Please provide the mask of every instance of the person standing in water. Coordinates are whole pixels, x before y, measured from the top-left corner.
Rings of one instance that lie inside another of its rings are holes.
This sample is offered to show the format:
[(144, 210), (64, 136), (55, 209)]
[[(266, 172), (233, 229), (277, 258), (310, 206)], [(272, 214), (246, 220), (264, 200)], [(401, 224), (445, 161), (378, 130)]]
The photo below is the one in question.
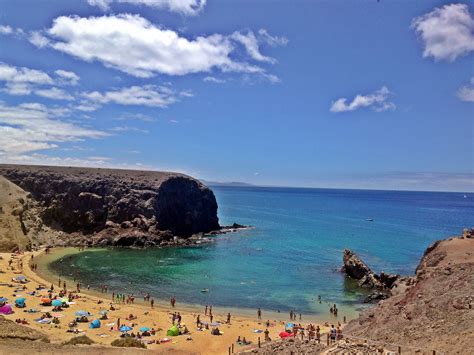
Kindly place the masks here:
[(257, 311), (257, 316), (260, 321), (262, 314), (262, 312), (260, 308), (259, 307)]

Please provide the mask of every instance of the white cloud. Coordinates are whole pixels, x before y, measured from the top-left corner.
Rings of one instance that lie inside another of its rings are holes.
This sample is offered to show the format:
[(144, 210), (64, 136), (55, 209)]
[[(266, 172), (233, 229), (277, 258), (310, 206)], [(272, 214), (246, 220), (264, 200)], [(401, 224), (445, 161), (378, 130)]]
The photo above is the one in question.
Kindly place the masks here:
[(73, 96), (64, 90), (56, 87), (51, 87), (47, 89), (41, 88), (40, 90), (38, 87), (46, 85), (74, 85), (78, 83), (79, 78), (75, 73), (63, 70), (56, 70), (55, 72), (57, 77), (54, 80), (50, 75), (43, 71), (29, 68), (12, 66), (8, 64), (0, 62), (0, 81), (5, 82), (5, 86), (2, 90), (11, 95), (29, 95), (33, 93), (40, 96), (52, 99), (63, 100), (72, 100)]
[(412, 26), (418, 34), (423, 42), (424, 46), (423, 57), (432, 57), (436, 60), (442, 60), (453, 61), (459, 56), (474, 51), (474, 19), (469, 12), (469, 7), (465, 4), (450, 4), (440, 8), (436, 8), (431, 12), (416, 18), (412, 22)]
[(100, 105), (91, 103), (86, 101), (82, 101), (79, 105), (75, 106), (75, 109), (80, 111), (87, 112), (92, 112), (97, 110), (101, 107)]
[(39, 70), (31, 69), (24, 67), (19, 67), (11, 66), (5, 63), (0, 63), (0, 81), (4, 81), (12, 83), (18, 83), (41, 84), (53, 84), (53, 80), (48, 74), (44, 72)]
[(70, 94), (63, 90), (55, 87), (51, 87), (53, 88), (35, 90), (35, 94), (39, 96), (51, 99), (62, 100), (73, 100), (74, 98)]
[(34, 85), (53, 84), (53, 79), (46, 73), (42, 71), (28, 68), (11, 66), (5, 63), (0, 63), (0, 81), (5, 82), (5, 86), (2, 90), (11, 95), (26, 95), (30, 94)]
[(261, 54), (253, 39), (254, 35), (250, 32), (245, 35), (234, 34), (229, 36), (218, 34), (207, 36), (199, 36), (193, 39), (186, 38), (174, 31), (158, 27), (138, 15), (122, 14), (106, 16), (83, 18), (76, 16), (62, 16), (55, 19), (52, 26), (44, 34), (48, 36), (48, 46), (88, 62), (98, 61), (108, 67), (117, 69), (134, 76), (148, 78), (157, 74), (180, 75), (203, 72), (209, 72), (216, 69), (226, 72), (255, 73), (260, 74), (266, 72), (263, 68), (245, 61), (240, 61), (234, 58), (237, 54), (236, 40), (243, 43), (248, 53), (249, 59), (262, 62), (270, 62), (274, 60)]
[(174, 12), (189, 16), (193, 16), (198, 14), (202, 10), (206, 4), (206, 0), (87, 0), (89, 4), (93, 6), (97, 6), (104, 11), (109, 10), (111, 3), (115, 2), (122, 3), (127, 3), (137, 5), (141, 5), (168, 10)]
[(118, 120), (122, 120), (120, 121), (127, 120), (133, 120), (145, 122), (154, 122), (157, 120), (156, 119), (144, 114), (140, 113), (127, 113), (115, 119)]
[(382, 88), (378, 90), (371, 94), (365, 95), (358, 95), (348, 104), (346, 98), (340, 98), (333, 102), (329, 111), (337, 113), (340, 112), (353, 111), (365, 107), (372, 107), (375, 111), (380, 112), (395, 109), (395, 104), (389, 101), (389, 97), (391, 94), (387, 87), (383, 86)]
[(43, 104), (35, 103), (24, 103), (17, 106), (10, 106), (0, 103), (0, 153), (3, 157), (14, 156), (28, 152), (56, 148), (58, 143), (79, 141), (88, 138), (97, 138), (106, 137), (106, 133), (92, 129), (85, 128), (65, 121), (60, 118), (67, 110), (63, 110), (55, 108), (49, 108)]
[(50, 43), (49, 39), (42, 34), (38, 31), (34, 31), (30, 33), (29, 41), (31, 43), (39, 48), (43, 48), (49, 45)]
[(87, 0), (88, 4), (92, 6), (96, 6), (105, 11), (109, 9), (110, 3), (114, 0)]
[(55, 72), (62, 84), (69, 85), (77, 85), (80, 79), (80, 78), (76, 73), (68, 71), (63, 70), (59, 69), (61, 70), (56, 70)]
[(153, 107), (166, 107), (171, 104), (176, 102), (177, 100), (175, 92), (168, 87), (164, 86), (145, 85), (143, 86), (133, 86), (113, 91), (109, 91), (102, 93), (97, 91), (81, 93), (81, 96), (93, 103), (101, 104), (112, 103), (123, 105), (141, 105)]
[(134, 132), (145, 133), (149, 133), (149, 131), (144, 129), (136, 128), (138, 127), (122, 126), (117, 126), (112, 128), (109, 130), (116, 132)]
[(259, 48), (259, 43), (256, 37), (252, 31), (249, 31), (245, 34), (238, 32), (234, 32), (231, 37), (236, 41), (241, 43), (245, 48), (249, 56), (255, 60), (264, 62), (275, 63), (275, 59), (262, 55)]
[(24, 35), (24, 31), (20, 28), (17, 28), (15, 29), (8, 25), (0, 25), (0, 35), (11, 35), (20, 37)]
[(217, 78), (212, 76), (206, 76), (203, 80), (203, 81), (208, 82), (216, 83), (217, 84), (221, 84), (226, 82), (226, 80)]
[(457, 94), (458, 98), (463, 101), (470, 102), (474, 102), (474, 77), (472, 77), (470, 81), (470, 85), (465, 85), (460, 88)]
[(267, 30), (261, 28), (258, 32), (260, 39), (264, 42), (273, 47), (279, 46), (283, 46), (287, 45), (288, 41), (289, 40), (285, 37), (273, 36), (269, 34)]
[(12, 34), (14, 30), (13, 30), (11, 26), (7, 25), (0, 25), (0, 34), (9, 35), (7, 34)]

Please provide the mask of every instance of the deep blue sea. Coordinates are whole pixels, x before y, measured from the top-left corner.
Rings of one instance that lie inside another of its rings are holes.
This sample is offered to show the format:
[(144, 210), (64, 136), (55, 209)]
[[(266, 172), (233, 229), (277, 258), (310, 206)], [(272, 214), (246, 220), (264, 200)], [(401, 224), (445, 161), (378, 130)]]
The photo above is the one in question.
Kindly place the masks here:
[[(149, 292), (157, 299), (167, 299), (175, 294), (179, 302), (254, 309), (260, 307), (265, 310), (287, 312), (291, 309), (306, 314), (326, 313), (328, 303), (336, 303), (341, 307), (355, 308), (361, 301), (363, 294), (337, 270), (342, 266), (342, 252), (345, 247), (355, 251), (376, 271), (406, 274), (412, 274), (426, 247), (435, 240), (461, 234), (463, 227), (474, 227), (474, 194), (451, 193), (314, 189), (245, 187), (212, 187), (218, 200), (220, 224), (226, 225), (234, 222), (254, 226), (254, 229), (218, 236), (215, 243), (197, 248), (174, 248), (141, 250), (111, 249), (88, 251), (67, 257), (62, 263), (56, 262), (49, 265), (52, 271), (66, 275), (74, 275), (84, 283), (93, 287), (107, 283), (112, 291)], [(324, 301), (322, 306), (314, 300), (320, 294)]]

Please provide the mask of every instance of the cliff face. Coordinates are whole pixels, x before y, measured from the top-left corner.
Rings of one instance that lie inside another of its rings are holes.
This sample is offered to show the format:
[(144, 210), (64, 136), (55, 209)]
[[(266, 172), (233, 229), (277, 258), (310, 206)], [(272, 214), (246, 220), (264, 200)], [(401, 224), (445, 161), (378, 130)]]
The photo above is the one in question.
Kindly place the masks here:
[(218, 229), (217, 204), (213, 192), (197, 180), (185, 175), (173, 173), (85, 168), (0, 165), (0, 174), (32, 195), (42, 208), (40, 213), (43, 223), (50, 227), (67, 233), (100, 234), (114, 236), (126, 234), (130, 236), (171, 236), (188, 237), (196, 233), (207, 232)]
[(414, 277), (397, 280), (391, 290), (392, 296), (386, 300), (380, 302), (374, 307), (363, 312), (357, 320), (351, 321), (345, 329), (345, 334), (393, 344), (402, 345), (402, 350), (414, 352), (417, 348), (427, 350), (435, 350), (439, 352), (462, 353), (474, 348), (474, 303), (472, 298), (474, 294), (474, 230), (461, 237), (440, 241), (435, 243), (427, 249), (417, 269)]

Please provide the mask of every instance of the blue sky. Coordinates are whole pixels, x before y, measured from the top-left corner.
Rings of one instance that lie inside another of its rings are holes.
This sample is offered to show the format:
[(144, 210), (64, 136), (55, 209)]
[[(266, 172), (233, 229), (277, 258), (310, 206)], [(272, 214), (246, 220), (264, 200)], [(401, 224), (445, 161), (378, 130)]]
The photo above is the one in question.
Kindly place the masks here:
[(466, 2), (416, 1), (249, 1), (149, 0), (4, 1), (0, 13), (0, 162), (38, 164), (115, 167), (180, 171), (206, 180), (247, 182), (266, 185), (474, 191), (474, 65), (474, 7)]

